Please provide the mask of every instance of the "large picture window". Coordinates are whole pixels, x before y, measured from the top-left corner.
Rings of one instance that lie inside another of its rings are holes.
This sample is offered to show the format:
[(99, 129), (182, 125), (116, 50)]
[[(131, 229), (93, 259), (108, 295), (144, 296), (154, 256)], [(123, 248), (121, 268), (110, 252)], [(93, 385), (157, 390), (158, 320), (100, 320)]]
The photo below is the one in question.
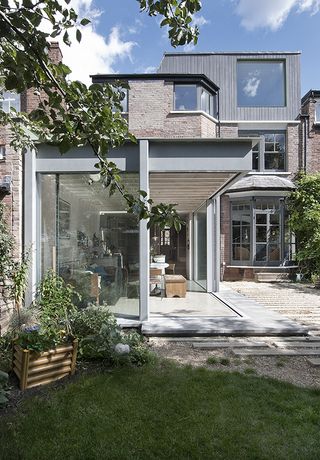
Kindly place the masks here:
[(279, 61), (239, 60), (237, 64), (237, 97), (238, 107), (281, 107), (285, 106), (285, 61)]
[[(105, 188), (99, 174), (84, 174), (44, 174), (40, 176), (41, 202), (41, 276), (49, 269), (53, 269), (78, 291), (82, 298), (77, 301), (79, 307), (84, 308), (91, 304), (96, 304), (107, 308), (118, 316), (139, 317), (139, 226), (136, 216), (126, 212), (126, 204), (119, 192), (109, 197), (109, 190)], [(123, 174), (124, 183), (132, 193), (139, 188), (139, 173)]]

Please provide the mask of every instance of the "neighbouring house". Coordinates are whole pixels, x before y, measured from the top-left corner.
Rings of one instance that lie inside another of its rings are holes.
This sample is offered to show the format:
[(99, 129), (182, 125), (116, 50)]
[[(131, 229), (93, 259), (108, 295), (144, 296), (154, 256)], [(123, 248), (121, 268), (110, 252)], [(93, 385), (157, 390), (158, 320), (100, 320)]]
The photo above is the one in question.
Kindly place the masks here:
[(294, 187), (292, 180), (297, 171), (303, 167), (302, 129), (307, 119), (300, 116), (300, 52), (245, 53), (166, 53), (156, 74), (137, 74), (93, 75), (94, 83), (112, 82), (116, 79), (130, 83), (123, 104), (123, 116), (127, 118), (130, 131), (139, 139), (137, 144), (128, 143), (109, 154), (123, 172), (124, 181), (130, 190), (145, 189), (154, 201), (175, 203), (186, 224), (179, 234), (173, 229), (147, 228), (146, 222), (137, 222), (133, 215), (126, 213), (124, 201), (117, 194), (110, 196), (94, 166), (96, 161), (89, 148), (74, 149), (61, 157), (56, 147), (40, 144), (37, 152), (27, 152), (24, 158), (24, 209), (23, 236), (26, 247), (32, 245), (32, 264), (27, 301), (31, 300), (36, 284), (47, 269), (52, 268), (81, 291), (83, 307), (89, 302), (104, 303), (118, 316), (147, 320), (150, 312), (150, 268), (152, 255), (163, 254), (173, 271), (189, 280), (186, 288), (214, 292), (219, 291), (219, 280), (264, 279), (289, 273), (293, 264), (294, 241), (287, 228), (286, 197)]

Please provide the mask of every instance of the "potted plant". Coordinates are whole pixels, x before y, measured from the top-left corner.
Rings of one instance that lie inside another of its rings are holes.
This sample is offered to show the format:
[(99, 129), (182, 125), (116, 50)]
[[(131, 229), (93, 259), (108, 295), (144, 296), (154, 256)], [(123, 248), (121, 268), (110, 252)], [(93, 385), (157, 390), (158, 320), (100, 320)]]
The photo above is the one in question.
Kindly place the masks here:
[(78, 341), (73, 336), (68, 316), (75, 310), (73, 299), (76, 294), (73, 288), (65, 283), (64, 280), (50, 270), (41, 282), (36, 294), (36, 300), (30, 308), (32, 313), (27, 324), (22, 324), (18, 317), (18, 326), (13, 327), (15, 338), (13, 342), (13, 370), (20, 382), (21, 390), (48, 383), (69, 375), (73, 375), (75, 371)]

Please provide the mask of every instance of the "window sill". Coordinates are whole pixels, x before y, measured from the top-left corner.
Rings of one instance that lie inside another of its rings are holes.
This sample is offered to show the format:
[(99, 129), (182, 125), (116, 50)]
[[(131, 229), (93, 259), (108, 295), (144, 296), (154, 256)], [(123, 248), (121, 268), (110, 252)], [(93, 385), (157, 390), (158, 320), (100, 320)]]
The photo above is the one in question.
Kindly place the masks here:
[(268, 170), (267, 170), (265, 171), (251, 171), (247, 174), (250, 175), (282, 175), (286, 176), (291, 174), (291, 172), (287, 171)]
[(201, 110), (186, 111), (180, 110), (173, 110), (175, 111), (170, 111), (169, 114), (180, 115), (194, 115), (196, 114), (203, 115), (209, 119), (210, 120), (216, 123), (219, 123), (219, 120), (218, 120), (205, 112)]

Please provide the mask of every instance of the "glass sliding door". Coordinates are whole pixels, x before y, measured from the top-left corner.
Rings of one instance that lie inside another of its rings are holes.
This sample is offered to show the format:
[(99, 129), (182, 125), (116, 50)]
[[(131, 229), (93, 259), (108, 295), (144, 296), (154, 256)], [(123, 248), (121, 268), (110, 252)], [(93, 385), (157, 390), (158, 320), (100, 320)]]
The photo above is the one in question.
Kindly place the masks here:
[(205, 289), (207, 288), (207, 206), (205, 202), (194, 214), (194, 252), (193, 256), (194, 272), (194, 280)]
[[(98, 174), (69, 174), (49, 175), (45, 174), (40, 177), (41, 193), (41, 254), (42, 276), (49, 268), (53, 269), (77, 290), (81, 296), (77, 306), (84, 308), (90, 304), (102, 305), (118, 315), (132, 317), (139, 317), (139, 231), (138, 222), (134, 215), (126, 213), (124, 200), (118, 192), (110, 197), (109, 190), (105, 188)], [(133, 194), (139, 187), (139, 173), (123, 174), (124, 182)]]

